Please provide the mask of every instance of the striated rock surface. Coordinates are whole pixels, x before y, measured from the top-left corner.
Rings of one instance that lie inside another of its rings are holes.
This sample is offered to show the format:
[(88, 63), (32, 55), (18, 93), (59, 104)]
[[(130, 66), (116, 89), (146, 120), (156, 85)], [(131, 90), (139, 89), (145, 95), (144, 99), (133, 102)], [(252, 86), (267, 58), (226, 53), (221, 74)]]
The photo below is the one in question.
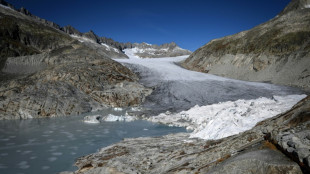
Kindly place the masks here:
[[(5, 79), (1, 82), (0, 93), (1, 98), (0, 101), (0, 119), (6, 119), (15, 118), (13, 119), (25, 118), (25, 113), (31, 117), (56, 116), (78, 114), (108, 106), (121, 107), (137, 105), (142, 102), (147, 95), (152, 91), (145, 88), (141, 85), (137, 83), (138, 78), (129, 70), (108, 58), (102, 56), (95, 53), (95, 51), (81, 45), (77, 48), (65, 49), (64, 52), (57, 50), (48, 53), (32, 56), (28, 56), (9, 58), (3, 70), (7, 74), (11, 74), (15, 76), (10, 79)], [(18, 72), (17, 68), (24, 71)], [(45, 67), (42, 71), (39, 69)], [(37, 68), (38, 72), (34, 72)]]
[(140, 104), (151, 91), (138, 83), (138, 77), (128, 69), (120, 64), (112, 60), (113, 51), (104, 49), (103, 46), (97, 45), (87, 42), (80, 42), (61, 31), (52, 27), (45, 25), (29, 16), (19, 12), (11, 8), (5, 8), (0, 6), (0, 20), (2, 25), (0, 27), (0, 52), (1, 56), (0, 63), (0, 120), (5, 119), (22, 119), (42, 117), (61, 116), (79, 114), (109, 106), (118, 107), (135, 106)]
[(309, 154), (310, 146), (309, 142), (310, 108), (310, 97), (306, 97), (287, 112), (266, 120), (259, 123), (251, 130), (229, 137), (217, 140), (212, 140), (190, 139), (188, 134), (184, 133), (168, 135), (162, 137), (125, 139), (124, 141), (102, 149), (96, 153), (82, 157), (77, 160), (76, 166), (80, 169), (73, 173), (97, 174), (102, 173), (108, 174), (123, 173), (227, 173), (306, 173), (310, 171), (309, 164)]
[(307, 0), (293, 0), (279, 15), (269, 21), (258, 26), (250, 30), (241, 32), (237, 34), (213, 40), (197, 50), (186, 60), (182, 64), (182, 66), (189, 69), (218, 75), (238, 79), (250, 81), (265, 81), (277, 84), (296, 86), (310, 90), (310, 72), (309, 68), (310, 62), (310, 2)]

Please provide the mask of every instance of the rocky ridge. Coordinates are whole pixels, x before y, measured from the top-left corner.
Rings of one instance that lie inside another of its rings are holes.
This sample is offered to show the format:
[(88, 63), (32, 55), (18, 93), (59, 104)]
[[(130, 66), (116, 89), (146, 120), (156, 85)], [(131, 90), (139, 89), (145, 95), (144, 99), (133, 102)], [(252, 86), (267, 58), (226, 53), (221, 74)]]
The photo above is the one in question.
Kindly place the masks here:
[[(12, 5), (8, 3), (3, 0), (1, 0), (0, 3), (3, 7), (6, 7), (22, 14), (29, 17), (29, 18), (46, 26), (48, 26), (60, 31), (64, 32), (72, 36), (82, 42), (93, 48), (98, 50), (98, 48), (102, 50), (106, 50), (104, 53), (113, 58), (128, 58), (123, 52), (124, 49), (137, 48), (145, 47), (145, 43), (131, 43), (129, 42), (125, 43), (117, 42), (110, 38), (104, 37), (100, 37), (91, 30), (85, 33), (82, 33), (73, 27), (69, 25), (62, 27), (55, 23), (41, 18), (32, 14), (28, 10), (23, 7), (19, 9), (15, 9)], [(192, 52), (180, 48), (173, 42), (169, 44), (163, 44), (159, 46), (157, 45), (149, 45), (148, 43), (149, 48), (157, 49), (156, 51), (156, 55), (154, 56), (154, 51), (149, 54), (144, 53), (141, 57), (151, 56), (151, 57), (171, 57), (184, 55), (188, 55)]]
[[(144, 42), (142, 43), (123, 43), (117, 42), (112, 39), (104, 37), (100, 37), (97, 35), (91, 30), (89, 32), (83, 33), (80, 32), (73, 27), (71, 26), (66, 26), (61, 29), (66, 32), (66, 33), (76, 37), (87, 38), (91, 42), (106, 46), (107, 47), (112, 47), (112, 49), (118, 49), (119, 51), (123, 51), (127, 49), (131, 49), (135, 51), (135, 55), (141, 58), (152, 58), (169, 57), (173, 57), (185, 55), (190, 55), (192, 52), (188, 50), (180, 48), (175, 42), (167, 43), (159, 45), (153, 44), (149, 44)], [(114, 51), (117, 52), (117, 50)]]
[(92, 44), (88, 42), (82, 42), (51, 26), (43, 24), (32, 17), (19, 12), (11, 8), (0, 6), (0, 19), (1, 23), (0, 30), (1, 41), (0, 42), (1, 66), (0, 79), (1, 83), (0, 90), (0, 120), (5, 119), (22, 119), (42, 117), (62, 116), (79, 114), (107, 107), (123, 107), (139, 105), (152, 90), (146, 88), (138, 83), (138, 77), (128, 69), (120, 64), (112, 60), (113, 51), (104, 49), (98, 45)]
[(183, 62), (182, 66), (189, 69), (227, 77), (249, 81), (259, 81), (270, 82), (276, 84), (295, 86), (310, 90), (310, 72), (308, 67), (310, 63), (310, 8), (308, 0), (293, 0), (278, 16), (252, 29), (229, 36), (213, 40), (200, 48), (190, 55), (188, 59)]

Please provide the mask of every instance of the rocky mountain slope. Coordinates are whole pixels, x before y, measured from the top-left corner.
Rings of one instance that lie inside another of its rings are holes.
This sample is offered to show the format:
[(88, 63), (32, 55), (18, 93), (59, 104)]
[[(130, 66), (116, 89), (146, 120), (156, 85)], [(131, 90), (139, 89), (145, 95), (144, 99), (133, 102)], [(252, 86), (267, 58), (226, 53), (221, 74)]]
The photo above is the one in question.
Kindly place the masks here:
[[(91, 43), (92, 42), (84, 42), (65, 33), (64, 32), (37, 19), (32, 16), (26, 15), (8, 6), (0, 5), (0, 34), (1, 38), (0, 43), (0, 59), (1, 63), (0, 70), (0, 119), (19, 119), (52, 116), (60, 116), (84, 113), (104, 107), (111, 106), (117, 107), (138, 105), (152, 91), (139, 84), (137, 76), (128, 69), (115, 61), (111, 60), (112, 51)], [(3, 5), (6, 2), (0, 1)]]
[(279, 15), (269, 21), (258, 26), (250, 30), (241, 32), (237, 34), (213, 40), (197, 50), (186, 60), (182, 64), (182, 66), (189, 69), (218, 75), (233, 78), (250, 81), (265, 81), (273, 83), (300, 87), (310, 90), (310, 72), (309, 68), (310, 62), (310, 0), (293, 0)]

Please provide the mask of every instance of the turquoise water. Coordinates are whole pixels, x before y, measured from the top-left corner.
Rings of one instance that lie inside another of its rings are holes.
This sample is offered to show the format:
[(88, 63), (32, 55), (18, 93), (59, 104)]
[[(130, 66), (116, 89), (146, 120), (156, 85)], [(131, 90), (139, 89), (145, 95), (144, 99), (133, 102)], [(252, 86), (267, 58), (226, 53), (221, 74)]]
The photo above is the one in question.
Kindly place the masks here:
[[(55, 118), (34, 119), (26, 120), (18, 120), (0, 121), (0, 174), (30, 174), (45, 173), (43, 174), (56, 173), (62, 171), (71, 171), (77, 169), (73, 165), (76, 158), (95, 152), (101, 148), (120, 141), (124, 138), (150, 136), (160, 136), (170, 133), (185, 132), (185, 128), (174, 127), (170, 127), (163, 125), (140, 120), (131, 122), (102, 122), (98, 124), (88, 124), (83, 122), (83, 115), (81, 116), (75, 116)], [(111, 113), (111, 111), (106, 111), (101, 114)], [(123, 114), (114, 111), (114, 114)]]

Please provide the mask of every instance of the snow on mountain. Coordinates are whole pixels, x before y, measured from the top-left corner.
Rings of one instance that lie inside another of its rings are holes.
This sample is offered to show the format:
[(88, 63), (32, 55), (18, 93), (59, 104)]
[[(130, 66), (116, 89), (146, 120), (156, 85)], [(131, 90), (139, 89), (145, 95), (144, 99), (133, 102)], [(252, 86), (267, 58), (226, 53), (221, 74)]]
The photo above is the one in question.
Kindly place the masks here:
[[(74, 38), (83, 43), (84, 42), (95, 44), (98, 45), (96, 44), (98, 43), (93, 40), (89, 38), (83, 36), (73, 35), (69, 35), (73, 38)], [(119, 50), (111, 46), (104, 43), (99, 44), (107, 51), (113, 51), (111, 52), (122, 53)]]
[(190, 134), (192, 138), (212, 139), (219, 139), (243, 132), (252, 128), (259, 122), (265, 119), (273, 117), (288, 110), (300, 100), (306, 97), (306, 95), (290, 95), (286, 96), (274, 96), (272, 100), (264, 97), (252, 100), (245, 100), (229, 101), (221, 103), (203, 106), (195, 106), (187, 111), (183, 111), (179, 113), (173, 114), (168, 112), (149, 118), (149, 121), (167, 124), (173, 126), (181, 126), (194, 131)]
[(174, 42), (160, 45), (154, 45), (146, 43), (142, 42), (144, 43), (137, 44), (139, 43), (134, 43), (132, 46), (132, 47), (124, 49), (125, 52), (129, 52), (134, 56), (141, 58), (155, 58), (170, 57), (174, 57), (186, 55), (190, 55), (191, 53), (189, 50), (183, 49), (178, 46)]
[(96, 42), (91, 39), (89, 39), (89, 38), (76, 35), (69, 35), (73, 38), (74, 38), (83, 43), (83, 42), (96, 43)]
[(106, 48), (106, 50), (111, 51), (112, 49), (115, 53), (116, 52), (120, 53), (121, 52), (117, 49), (113, 47), (103, 43), (100, 44)]
[(299, 2), (304, 3), (304, 8), (310, 8), (310, 0), (304, 0)]

